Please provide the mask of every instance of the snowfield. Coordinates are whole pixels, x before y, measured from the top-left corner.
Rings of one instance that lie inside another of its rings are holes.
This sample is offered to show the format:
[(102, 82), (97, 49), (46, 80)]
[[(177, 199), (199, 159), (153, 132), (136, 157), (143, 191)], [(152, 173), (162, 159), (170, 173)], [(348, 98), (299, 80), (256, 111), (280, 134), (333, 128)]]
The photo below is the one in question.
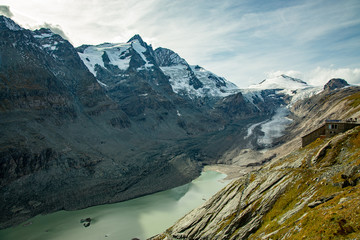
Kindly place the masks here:
[(96, 77), (95, 65), (98, 65), (105, 68), (103, 58), (104, 53), (106, 53), (110, 61), (109, 63), (116, 66), (121, 70), (125, 70), (128, 69), (131, 57), (130, 56), (126, 57), (128, 50), (131, 46), (131, 43), (117, 44), (108, 43), (104, 43), (96, 46), (90, 46), (85, 49), (83, 53), (79, 52), (78, 54), (91, 73)]
[[(166, 67), (160, 67), (164, 74), (170, 77), (169, 81), (175, 93), (183, 95), (187, 95), (191, 98), (211, 96), (216, 97), (224, 97), (235, 93), (239, 91), (238, 87), (234, 84), (221, 77), (220, 77), (201, 67), (197, 66), (190, 66), (182, 64), (178, 64), (178, 65)], [(203, 85), (203, 87), (196, 89), (190, 85), (191, 74), (190, 70), (194, 73), (196, 77)]]
[(278, 89), (295, 90), (309, 87), (309, 85), (305, 82), (299, 79), (293, 78), (283, 74), (272, 78), (266, 79), (260, 83), (258, 84), (249, 86), (250, 89), (263, 89), (261, 90), (268, 89)]

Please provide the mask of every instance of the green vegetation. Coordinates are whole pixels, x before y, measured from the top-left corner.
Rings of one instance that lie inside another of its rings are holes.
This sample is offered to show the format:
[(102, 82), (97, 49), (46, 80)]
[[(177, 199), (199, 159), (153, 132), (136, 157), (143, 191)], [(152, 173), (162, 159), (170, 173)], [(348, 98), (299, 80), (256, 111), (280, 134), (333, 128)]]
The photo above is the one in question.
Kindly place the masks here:
[(360, 92), (356, 93), (344, 99), (347, 100), (350, 102), (350, 106), (354, 108), (357, 108), (360, 104)]
[[(258, 239), (264, 237), (267, 239), (282, 239), (285, 235), (287, 239), (357, 239), (360, 235), (360, 186), (356, 185), (360, 178), (359, 170), (350, 172), (349, 170), (360, 166), (360, 126), (345, 135), (332, 138), (331, 148), (327, 149), (325, 155), (320, 158), (314, 166), (309, 167), (303, 162), (302, 168), (294, 169), (291, 174), (297, 178), (287, 188), (285, 192), (276, 202), (272, 208), (263, 218), (263, 223), (256, 233), (250, 236), (250, 239)], [(323, 145), (327, 144), (322, 140), (318, 140), (305, 148), (294, 153), (283, 159), (281, 162), (292, 161), (295, 155), (301, 158), (302, 153), (308, 153), (307, 158), (312, 158)], [(282, 222), (279, 220), (293, 210), (295, 213)], [(324, 201), (315, 207), (310, 208), (308, 204), (317, 201)], [(343, 184), (347, 178), (352, 178), (352, 185), (347, 186)], [(298, 207), (298, 211), (294, 211), (294, 209), (303, 203), (303, 207)]]
[[(213, 238), (234, 239), (330, 239), (359, 239), (360, 233), (360, 126), (345, 133), (337, 135), (330, 139), (318, 139), (304, 148), (299, 149), (284, 157), (264, 166), (259, 170), (253, 172), (235, 181), (227, 191), (219, 193), (228, 201), (238, 198), (244, 201), (223, 206), (226, 211), (218, 212), (214, 215), (214, 210), (211, 205), (206, 207), (210, 210), (205, 213), (201, 211), (201, 217), (197, 218), (196, 224), (201, 224), (200, 228), (192, 228), (186, 221), (187, 230), (196, 231), (196, 239), (209, 239)], [(175, 235), (171, 229), (154, 239), (187, 239), (186, 235)], [(237, 194), (228, 194), (233, 192), (237, 188)]]

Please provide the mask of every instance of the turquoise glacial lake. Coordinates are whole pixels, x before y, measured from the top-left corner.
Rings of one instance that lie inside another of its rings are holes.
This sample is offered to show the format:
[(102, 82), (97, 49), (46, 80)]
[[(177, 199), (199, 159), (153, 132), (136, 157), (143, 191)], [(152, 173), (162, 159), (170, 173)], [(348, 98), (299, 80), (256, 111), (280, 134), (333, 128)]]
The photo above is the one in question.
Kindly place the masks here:
[[(130, 240), (133, 238), (145, 239), (162, 232), (174, 224), (180, 218), (193, 209), (199, 206), (227, 184), (230, 182), (224, 179), (227, 175), (214, 171), (204, 171), (199, 177), (188, 184), (168, 190), (123, 202), (112, 204), (101, 205), (75, 211), (60, 211), (50, 214), (37, 216), (15, 227), (5, 229), (0, 231), (0, 240), (97, 240), (104, 239)], [(92, 219), (90, 227), (84, 227), (79, 221), (89, 217)]]

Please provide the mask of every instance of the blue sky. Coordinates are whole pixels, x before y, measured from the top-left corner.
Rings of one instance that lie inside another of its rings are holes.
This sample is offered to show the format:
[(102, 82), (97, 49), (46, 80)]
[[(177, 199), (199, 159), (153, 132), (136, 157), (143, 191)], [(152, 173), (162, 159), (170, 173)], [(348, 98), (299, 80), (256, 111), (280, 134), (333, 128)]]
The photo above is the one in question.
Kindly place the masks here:
[(321, 85), (332, 77), (341, 77), (353, 84), (360, 84), (360, 0), (304, 0), (300, 1), (284, 0), (267, 1), (245, 0), (224, 0), (220, 1), (202, 0), (86, 0), (26, 0), (0, 0), (0, 5), (9, 6), (13, 19), (26, 28), (46, 26), (63, 32), (76, 47), (82, 44), (98, 44), (104, 42), (125, 42), (135, 34), (140, 34), (144, 40), (155, 48), (160, 46), (172, 49), (191, 64), (198, 64), (219, 75), (225, 77), (242, 88), (261, 81), (270, 75), (283, 73), (300, 78), (314, 85)]

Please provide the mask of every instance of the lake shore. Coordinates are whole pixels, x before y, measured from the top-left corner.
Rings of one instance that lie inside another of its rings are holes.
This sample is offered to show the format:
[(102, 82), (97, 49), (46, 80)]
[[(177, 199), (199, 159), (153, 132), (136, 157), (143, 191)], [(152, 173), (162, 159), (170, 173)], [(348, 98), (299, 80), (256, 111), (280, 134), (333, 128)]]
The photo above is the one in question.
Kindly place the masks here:
[(213, 165), (208, 165), (204, 167), (204, 171), (214, 171), (228, 175), (223, 179), (226, 180), (232, 180), (240, 177), (252, 171), (256, 170), (260, 168), (260, 166), (256, 166), (248, 167), (235, 165), (221, 164), (217, 164)]
[[(0, 239), (5, 240), (10, 240), (14, 239), (23, 240), (57, 240), (66, 239), (70, 240), (83, 239), (92, 240), (105, 239), (131, 239), (136, 237), (141, 239), (145, 239), (165, 230), (191, 210), (202, 205), (204, 201), (210, 198), (218, 191), (227, 185), (229, 181), (224, 180), (225, 175), (217, 171), (204, 170), (200, 176), (189, 183), (178, 187), (122, 202), (95, 206), (79, 210), (69, 211), (60, 211), (45, 215), (39, 215), (17, 226), (0, 230)], [(83, 222), (88, 218), (91, 219), (91, 224), (84, 226)]]

